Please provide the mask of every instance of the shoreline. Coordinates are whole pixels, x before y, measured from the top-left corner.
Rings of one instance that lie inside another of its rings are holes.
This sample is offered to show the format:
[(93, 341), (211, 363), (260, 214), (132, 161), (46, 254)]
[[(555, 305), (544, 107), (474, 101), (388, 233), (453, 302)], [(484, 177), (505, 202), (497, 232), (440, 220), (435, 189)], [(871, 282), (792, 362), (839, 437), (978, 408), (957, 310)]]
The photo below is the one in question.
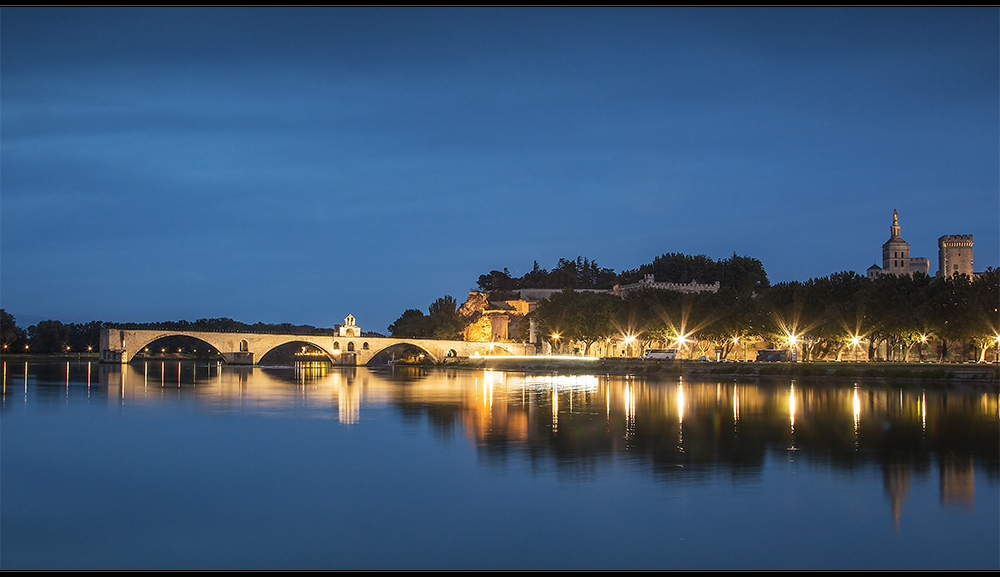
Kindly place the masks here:
[(679, 360), (654, 361), (641, 359), (601, 359), (586, 361), (567, 358), (547, 360), (505, 359), (501, 357), (486, 357), (473, 360), (464, 360), (448, 363), (446, 367), (479, 370), (493, 369), (540, 373), (604, 373), (610, 375), (657, 376), (687, 376), (741, 378), (792, 377), (799, 379), (833, 379), (896, 382), (924, 382), (928, 381), (1000, 386), (1000, 365), (993, 363), (909, 363), (875, 362), (718, 362)]

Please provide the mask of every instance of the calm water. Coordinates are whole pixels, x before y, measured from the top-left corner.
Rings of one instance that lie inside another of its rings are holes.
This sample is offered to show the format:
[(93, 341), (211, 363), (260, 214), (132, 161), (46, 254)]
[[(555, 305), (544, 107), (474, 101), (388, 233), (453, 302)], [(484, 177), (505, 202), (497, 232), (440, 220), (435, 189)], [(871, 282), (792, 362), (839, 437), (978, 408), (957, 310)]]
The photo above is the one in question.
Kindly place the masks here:
[(44, 364), (5, 363), (0, 431), (0, 562), (2, 568), (161, 569), (459, 568), (682, 569), (757, 568), (1000, 569), (1000, 437), (997, 390), (829, 382), (652, 380), (602, 376), (545, 376), (498, 372), (292, 368), (237, 368), (160, 362), (122, 367), (82, 363)]

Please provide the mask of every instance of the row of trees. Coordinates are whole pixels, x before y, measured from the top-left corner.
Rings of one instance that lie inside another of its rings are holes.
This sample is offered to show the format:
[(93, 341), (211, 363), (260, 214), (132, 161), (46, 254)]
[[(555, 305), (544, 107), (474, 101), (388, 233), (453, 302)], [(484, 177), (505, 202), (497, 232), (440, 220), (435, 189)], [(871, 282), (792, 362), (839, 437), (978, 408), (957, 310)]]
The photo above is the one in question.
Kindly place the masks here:
[(618, 282), (618, 276), (613, 269), (600, 267), (597, 262), (584, 257), (578, 256), (576, 260), (566, 259), (559, 259), (557, 266), (550, 271), (540, 267), (537, 261), (534, 261), (532, 270), (520, 277), (512, 277), (506, 267), (501, 271), (494, 270), (479, 277), (477, 284), (482, 292), (502, 292), (525, 288), (570, 288), (581, 289), (585, 288), (610, 289)]
[(70, 351), (77, 352), (96, 351), (99, 345), (101, 328), (106, 324), (99, 321), (93, 321), (86, 323), (65, 323), (55, 320), (45, 320), (24, 329), (17, 325), (15, 317), (0, 308), (0, 336), (4, 352), (15, 352), (56, 353)]
[(144, 323), (105, 323), (106, 326), (131, 330), (166, 330), (189, 331), (222, 332), (244, 332), (305, 335), (332, 335), (336, 333), (336, 328), (320, 328), (310, 325), (296, 325), (289, 323), (268, 323), (258, 322), (254, 324), (249, 324), (226, 317), (208, 319), (204, 318), (193, 321), (181, 320)]
[(730, 288), (741, 294), (759, 293), (770, 285), (762, 263), (758, 259), (738, 255), (734, 253), (731, 258), (716, 261), (705, 255), (692, 256), (679, 253), (668, 253), (655, 258), (652, 263), (640, 266), (636, 269), (624, 271), (619, 275), (619, 284), (627, 284), (637, 282), (648, 274), (653, 274), (656, 280), (660, 282), (687, 283), (694, 281), (704, 284), (720, 283), (723, 288)]
[[(772, 348), (798, 348), (803, 359), (840, 358), (845, 352), (873, 360), (881, 347), (889, 360), (908, 361), (917, 343), (921, 345), (918, 351), (943, 359), (965, 347), (975, 348), (979, 361), (997, 344), (1000, 327), (1000, 272), (992, 269), (973, 280), (961, 275), (951, 278), (916, 277), (887, 275), (871, 280), (849, 271), (803, 282), (779, 283), (753, 295), (725, 286), (716, 293), (683, 294), (671, 291), (647, 290), (634, 293), (622, 300), (611, 295), (564, 291), (541, 303), (533, 314), (543, 335), (559, 334), (561, 339), (579, 342), (586, 353), (596, 341), (629, 337), (637, 339), (639, 346), (653, 341), (669, 343), (675, 346), (700, 346), (705, 350), (722, 350), (725, 357), (747, 340), (764, 341)], [(937, 351), (930, 351), (930, 341), (937, 341)]]
[(556, 267), (551, 271), (541, 268), (535, 260), (532, 271), (520, 277), (512, 277), (506, 267), (503, 271), (495, 270), (480, 276), (477, 283), (482, 292), (504, 292), (523, 288), (586, 289), (610, 289), (616, 284), (630, 284), (638, 281), (648, 274), (653, 274), (658, 282), (688, 283), (692, 281), (708, 284), (719, 282), (724, 286), (746, 294), (759, 292), (769, 286), (767, 275), (761, 262), (755, 258), (735, 255), (730, 258), (717, 261), (705, 255), (694, 256), (677, 253), (668, 253), (658, 257), (651, 263), (618, 274), (612, 269), (599, 267), (596, 261), (578, 256), (576, 260), (560, 259)]

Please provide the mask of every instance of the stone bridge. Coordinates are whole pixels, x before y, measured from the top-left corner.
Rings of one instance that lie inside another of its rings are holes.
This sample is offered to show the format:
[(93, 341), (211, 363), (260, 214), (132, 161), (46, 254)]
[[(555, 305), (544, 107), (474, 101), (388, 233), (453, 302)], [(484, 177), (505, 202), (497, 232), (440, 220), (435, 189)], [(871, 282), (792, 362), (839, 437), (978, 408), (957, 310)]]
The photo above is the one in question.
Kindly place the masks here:
[(181, 331), (163, 330), (137, 330), (106, 328), (101, 330), (100, 362), (129, 363), (152, 342), (165, 337), (180, 336), (195, 338), (215, 348), (228, 364), (255, 365), (273, 348), (292, 343), (303, 343), (319, 348), (332, 363), (340, 365), (365, 365), (381, 352), (396, 345), (411, 345), (421, 349), (432, 362), (439, 363), (449, 358), (469, 357), (475, 354), (535, 355), (535, 346), (531, 344), (515, 343), (493, 343), (407, 338), (323, 335), (306, 335), (230, 332)]

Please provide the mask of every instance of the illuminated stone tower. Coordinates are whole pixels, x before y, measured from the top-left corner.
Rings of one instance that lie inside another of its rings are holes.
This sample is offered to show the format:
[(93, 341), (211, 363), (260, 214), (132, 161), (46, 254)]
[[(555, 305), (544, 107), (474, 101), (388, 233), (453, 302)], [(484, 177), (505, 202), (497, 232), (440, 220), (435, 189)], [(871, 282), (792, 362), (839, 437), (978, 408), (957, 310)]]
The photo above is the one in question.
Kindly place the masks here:
[(969, 235), (946, 235), (938, 238), (939, 254), (939, 269), (937, 275), (950, 277), (958, 274), (973, 275), (973, 235)]
[(882, 248), (883, 256), (882, 274), (910, 275), (909, 243), (901, 238), (897, 211), (893, 210), (893, 222), (890, 229), (891, 233), (890, 239), (884, 243)]

